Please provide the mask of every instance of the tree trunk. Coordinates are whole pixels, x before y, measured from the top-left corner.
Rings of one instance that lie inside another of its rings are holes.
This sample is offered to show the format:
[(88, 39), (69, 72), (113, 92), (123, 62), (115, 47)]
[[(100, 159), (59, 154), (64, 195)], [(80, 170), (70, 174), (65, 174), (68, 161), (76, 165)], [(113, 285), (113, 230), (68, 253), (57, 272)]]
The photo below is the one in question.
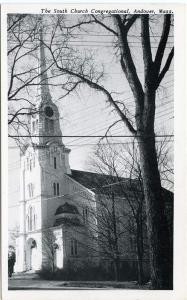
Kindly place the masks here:
[(143, 265), (143, 261), (142, 257), (140, 253), (137, 254), (138, 258), (138, 283), (139, 285), (143, 285), (144, 283), (144, 276)]
[(138, 271), (138, 284), (141, 285), (144, 283), (144, 279), (143, 264), (143, 253), (144, 249), (143, 248), (143, 236), (142, 219), (142, 204), (140, 204), (141, 206), (138, 211), (137, 220), (136, 219), (137, 227), (137, 233), (136, 231), (137, 237), (136, 235), (137, 243), (137, 253)]
[(115, 201), (115, 197), (113, 191), (111, 195), (112, 197), (112, 214), (113, 228), (114, 240), (115, 256), (114, 264), (115, 278), (116, 281), (119, 281), (119, 275), (120, 277), (119, 272), (120, 272), (119, 268), (120, 262), (119, 255), (118, 242), (117, 229), (116, 218)]
[(155, 142), (154, 131), (151, 136), (149, 130), (149, 135), (145, 132), (138, 137), (140, 155), (141, 171), (142, 169), (144, 191), (146, 207), (147, 222), (147, 226), (150, 250), (150, 259), (151, 275), (152, 289), (172, 289), (172, 249), (170, 243), (169, 233), (166, 215), (165, 214), (165, 209), (164, 200), (162, 196), (162, 191), (160, 177), (158, 169), (156, 149), (155, 148)]
[(119, 281), (120, 279), (120, 265), (119, 258), (116, 258), (114, 261), (114, 267), (115, 281)]

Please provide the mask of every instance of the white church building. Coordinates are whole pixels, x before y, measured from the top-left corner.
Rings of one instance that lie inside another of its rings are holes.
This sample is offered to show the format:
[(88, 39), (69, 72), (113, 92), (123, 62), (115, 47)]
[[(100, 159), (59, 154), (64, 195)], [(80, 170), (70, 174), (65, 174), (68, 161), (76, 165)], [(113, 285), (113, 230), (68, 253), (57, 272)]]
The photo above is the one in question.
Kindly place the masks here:
[[(40, 88), (40, 100), (37, 104), (37, 112), (29, 115), (29, 125), (32, 138), (21, 155), (21, 170), (20, 183), (21, 195), (19, 203), (19, 224), (20, 234), (16, 241), (16, 257), (15, 272), (22, 272), (31, 270), (36, 271), (47, 265), (52, 265), (57, 268), (63, 268), (70, 264), (83, 265), (85, 262), (97, 264), (100, 260), (100, 251), (101, 243), (99, 243), (100, 235), (105, 233), (97, 227), (101, 226), (102, 218), (98, 222), (97, 215), (99, 197), (106, 198), (102, 190), (101, 195), (96, 192), (99, 183), (102, 186), (106, 185), (105, 176), (101, 174), (80, 171), (71, 169), (69, 163), (69, 156), (70, 150), (63, 144), (59, 118), (59, 111), (52, 99), (48, 84), (44, 47), (41, 42), (40, 49), (41, 73), (40, 77), (42, 84)], [(124, 234), (118, 244), (118, 252), (121, 253), (121, 258), (133, 261), (137, 260), (135, 247), (131, 236)], [(116, 208), (116, 212), (128, 215), (128, 203), (124, 201), (124, 197), (119, 190), (117, 198), (118, 204)], [(107, 204), (105, 209), (108, 210), (110, 204)], [(126, 184), (128, 190), (128, 179), (126, 179)], [(105, 247), (106, 252), (110, 249), (109, 248)]]
[[(91, 241), (87, 224), (91, 222), (93, 226), (97, 226), (95, 216), (88, 213), (88, 202), (89, 204), (89, 210), (95, 210), (96, 205), (94, 192), (81, 184), (73, 178), (69, 163), (69, 157), (70, 149), (66, 148), (62, 141), (62, 133), (60, 127), (58, 107), (53, 103), (50, 92), (47, 79), (44, 47), (41, 43), (40, 49), (41, 69), (41, 78), (42, 84), (40, 90), (40, 101), (37, 105), (37, 109), (38, 113), (31, 114), (29, 122), (31, 135), (35, 137), (26, 145), (24, 153), (21, 156), (21, 176), (20, 180), (21, 192), (21, 198), (19, 204), (20, 217), (19, 218), (20, 233), (16, 243), (16, 258), (15, 271), (20, 272), (30, 270), (39, 270), (53, 258), (56, 267), (63, 268), (67, 262), (76, 260), (76, 264), (83, 260), (92, 258), (92, 247), (96, 249), (95, 239), (91, 239), (93, 244), (88, 251), (88, 246)], [(81, 246), (81, 239), (85, 243), (87, 247)]]

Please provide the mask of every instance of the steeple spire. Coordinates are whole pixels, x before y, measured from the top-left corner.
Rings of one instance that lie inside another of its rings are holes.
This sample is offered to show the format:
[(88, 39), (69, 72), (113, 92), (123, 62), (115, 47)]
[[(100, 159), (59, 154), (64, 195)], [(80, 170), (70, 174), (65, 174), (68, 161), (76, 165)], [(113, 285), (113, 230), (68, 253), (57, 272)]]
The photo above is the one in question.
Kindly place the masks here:
[(48, 80), (47, 73), (47, 67), (45, 53), (43, 38), (43, 32), (42, 23), (39, 31), (40, 39), (40, 78), (41, 94), (42, 102), (47, 102), (51, 101), (52, 103), (51, 95), (50, 93)]
[[(55, 143), (59, 145), (63, 145), (62, 140), (62, 134), (60, 126), (60, 121), (59, 117), (60, 117), (59, 111), (57, 105), (52, 101), (52, 97), (50, 92), (47, 71), (49, 68), (48, 63), (46, 59), (45, 52), (45, 44), (43, 34), (43, 29), (42, 20), (40, 17), (39, 22), (40, 20), (39, 26), (40, 24), (39, 35), (39, 43), (40, 41), (39, 48), (39, 85), (38, 83), (39, 89), (39, 100), (37, 106), (39, 113), (36, 121), (35, 116), (31, 117), (32, 128), (31, 132), (38, 135), (40, 137), (36, 137), (35, 142), (36, 144), (47, 145), (51, 143)], [(37, 130), (34, 129), (37, 128)]]

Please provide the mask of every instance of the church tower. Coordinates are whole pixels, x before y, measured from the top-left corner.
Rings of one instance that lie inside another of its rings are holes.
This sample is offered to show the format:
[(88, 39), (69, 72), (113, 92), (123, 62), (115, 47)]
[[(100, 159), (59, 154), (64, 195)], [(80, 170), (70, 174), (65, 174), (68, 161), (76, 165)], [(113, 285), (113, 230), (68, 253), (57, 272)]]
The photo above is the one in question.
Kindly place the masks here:
[(16, 265), (15, 270), (19, 272), (32, 269), (33, 270), (40, 269), (42, 264), (42, 232), (47, 228), (54, 226), (54, 218), (56, 210), (62, 202), (62, 195), (66, 193), (66, 187), (64, 177), (65, 174), (71, 174), (69, 163), (69, 154), (70, 150), (65, 147), (62, 141), (62, 133), (60, 127), (58, 108), (52, 99), (49, 87), (47, 72), (47, 66), (43, 41), (42, 30), (40, 30), (40, 77), (39, 100), (36, 106), (36, 112), (31, 115), (29, 120), (31, 136), (33, 136), (25, 148), (25, 152), (21, 156), (21, 178), (20, 221), (20, 235), (17, 241)]
[(47, 67), (44, 47), (43, 42), (43, 34), (41, 28), (40, 33), (40, 46), (39, 69), (39, 74), (40, 72), (39, 81), (39, 86), (38, 91), (39, 95), (39, 100), (37, 100), (36, 109), (36, 113), (31, 114), (31, 135), (35, 137), (33, 137), (33, 142), (41, 145), (45, 145), (49, 142), (56, 142), (60, 145), (62, 145), (62, 133), (60, 128), (59, 117), (59, 112), (57, 107), (53, 101), (51, 96), (47, 74)]

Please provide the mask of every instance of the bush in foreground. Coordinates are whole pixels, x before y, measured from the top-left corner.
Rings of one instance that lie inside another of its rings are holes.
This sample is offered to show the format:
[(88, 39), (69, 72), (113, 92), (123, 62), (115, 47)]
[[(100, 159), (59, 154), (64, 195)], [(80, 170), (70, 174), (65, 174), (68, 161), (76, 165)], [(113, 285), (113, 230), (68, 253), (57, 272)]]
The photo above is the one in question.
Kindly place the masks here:
[[(101, 265), (99, 266), (88, 266), (86, 265), (77, 267), (75, 266), (70, 265), (65, 268), (61, 269), (57, 269), (53, 272), (49, 268), (45, 267), (42, 268), (38, 273), (41, 279), (52, 280), (73, 281), (115, 281), (113, 269), (111, 268), (107, 270)], [(121, 268), (120, 272), (119, 281), (133, 281), (137, 280), (137, 271), (136, 273), (135, 270), (126, 267)]]

